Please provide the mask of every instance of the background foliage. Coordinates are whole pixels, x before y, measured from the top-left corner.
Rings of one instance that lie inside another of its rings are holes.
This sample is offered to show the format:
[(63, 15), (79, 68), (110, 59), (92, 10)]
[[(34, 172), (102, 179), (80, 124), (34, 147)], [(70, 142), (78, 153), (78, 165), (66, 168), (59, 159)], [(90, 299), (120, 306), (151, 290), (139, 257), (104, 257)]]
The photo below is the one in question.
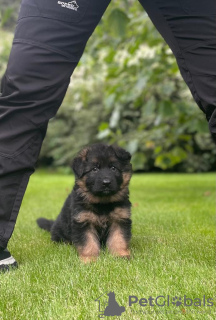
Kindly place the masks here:
[[(132, 153), (133, 170), (151, 171), (160, 170), (193, 172), (214, 170), (216, 162), (216, 151), (209, 134), (208, 127), (204, 114), (199, 110), (181, 77), (174, 56), (154, 27), (138, 1), (112, 0), (111, 4), (87, 45), (85, 52), (71, 79), (71, 83), (64, 101), (55, 118), (50, 121), (48, 131), (40, 155), (39, 165), (68, 166), (76, 152), (85, 145), (100, 141), (111, 143), (117, 143)], [(14, 29), (19, 1), (1, 0), (1, 17), (0, 74), (3, 74), (9, 54), (12, 37), (10, 32)]]

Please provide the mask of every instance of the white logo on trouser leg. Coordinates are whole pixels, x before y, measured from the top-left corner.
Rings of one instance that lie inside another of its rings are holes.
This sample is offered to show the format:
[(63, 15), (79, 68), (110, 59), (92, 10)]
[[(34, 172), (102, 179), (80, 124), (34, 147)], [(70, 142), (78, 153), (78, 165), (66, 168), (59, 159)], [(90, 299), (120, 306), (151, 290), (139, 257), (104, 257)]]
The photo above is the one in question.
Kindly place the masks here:
[(62, 6), (60, 7), (64, 7), (72, 10), (78, 11), (77, 10), (79, 7), (76, 1), (72, 1), (67, 3), (66, 2), (58, 1), (58, 4)]

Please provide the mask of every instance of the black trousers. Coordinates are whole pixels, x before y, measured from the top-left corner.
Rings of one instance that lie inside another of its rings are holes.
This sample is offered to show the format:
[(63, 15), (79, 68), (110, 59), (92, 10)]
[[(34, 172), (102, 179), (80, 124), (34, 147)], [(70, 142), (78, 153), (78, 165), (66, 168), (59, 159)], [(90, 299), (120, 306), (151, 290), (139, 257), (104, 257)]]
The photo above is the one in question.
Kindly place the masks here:
[[(87, 41), (91, 35), (109, 4), (110, 0), (78, 0), (74, 1), (42, 0), (22, 0), (21, 8), (6, 72), (2, 82), (0, 102), (0, 247), (6, 247), (13, 231), (19, 210), (28, 182), (30, 175), (34, 172), (35, 164), (39, 154), (42, 142), (45, 136), (48, 122), (56, 113), (64, 97), (72, 74), (84, 50)], [(200, 109), (206, 114), (211, 134), (216, 142), (216, 0), (201, 1), (193, 0), (139, 0), (143, 6), (156, 27), (169, 45), (175, 56), (182, 75)]]

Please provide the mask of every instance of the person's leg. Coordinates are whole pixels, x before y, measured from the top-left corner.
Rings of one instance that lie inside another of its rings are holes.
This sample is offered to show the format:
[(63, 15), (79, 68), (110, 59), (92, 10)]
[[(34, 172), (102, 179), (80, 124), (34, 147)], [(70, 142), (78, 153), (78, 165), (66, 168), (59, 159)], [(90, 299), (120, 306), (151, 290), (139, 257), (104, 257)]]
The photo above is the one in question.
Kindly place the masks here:
[(172, 50), (175, 56), (182, 75), (200, 109), (205, 113), (209, 124), (209, 129), (216, 144), (216, 31), (216, 0), (199, 1), (195, 0), (138, 0), (147, 12), (152, 21)]
[(46, 0), (23, 0), (21, 8), (6, 72), (2, 81), (0, 101), (0, 248), (5, 248), (12, 234), (25, 190), (30, 176), (34, 171), (35, 164), (39, 154), (42, 142), (45, 136), (48, 122), (56, 113), (64, 97), (72, 74), (84, 50), (86, 43), (102, 16), (111, 0), (80, 0), (69, 2)]

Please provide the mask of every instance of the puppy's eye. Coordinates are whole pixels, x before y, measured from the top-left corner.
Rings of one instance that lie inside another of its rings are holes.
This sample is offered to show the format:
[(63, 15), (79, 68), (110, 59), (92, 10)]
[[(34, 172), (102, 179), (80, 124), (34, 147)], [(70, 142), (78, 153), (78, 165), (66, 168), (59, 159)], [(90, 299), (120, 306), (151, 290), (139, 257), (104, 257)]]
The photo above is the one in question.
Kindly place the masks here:
[(112, 171), (116, 171), (116, 167), (112, 166), (111, 169)]
[(98, 167), (94, 167), (92, 170), (94, 172), (96, 172), (100, 169)]

